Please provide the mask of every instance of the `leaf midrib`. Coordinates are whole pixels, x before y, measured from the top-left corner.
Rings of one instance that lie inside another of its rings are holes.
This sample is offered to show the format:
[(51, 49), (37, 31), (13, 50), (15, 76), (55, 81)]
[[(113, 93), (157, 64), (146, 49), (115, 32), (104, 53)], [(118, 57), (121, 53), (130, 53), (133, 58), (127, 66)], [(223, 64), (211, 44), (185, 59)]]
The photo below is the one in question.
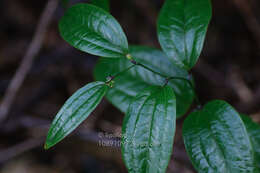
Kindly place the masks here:
[[(68, 107), (69, 108), (75, 101), (79, 100), (80, 97), (87, 93), (87, 92), (95, 87), (100, 86), (98, 85), (102, 85), (103, 84), (99, 84), (97, 85), (96, 85), (90, 88), (78, 96), (72, 101), (70, 105), (66, 106), (66, 107), (65, 111), (62, 112), (59, 118), (56, 122), (52, 129), (52, 130), (56, 128), (55, 127), (57, 126), (57, 124), (62, 116)], [(81, 104), (80, 104), (79, 108), (86, 104), (90, 98), (93, 98), (97, 93), (98, 92), (102, 89), (104, 88), (100, 88), (98, 89), (97, 90), (97, 91), (93, 93), (89, 98), (88, 96), (88, 99)], [(72, 119), (72, 116), (76, 116), (75, 115), (79, 109), (78, 109), (70, 115), (73, 115), (69, 117), (65, 120), (64, 124), (65, 124)], [(56, 131), (55, 135), (54, 135), (53, 139), (57, 138), (58, 135), (60, 130)]]

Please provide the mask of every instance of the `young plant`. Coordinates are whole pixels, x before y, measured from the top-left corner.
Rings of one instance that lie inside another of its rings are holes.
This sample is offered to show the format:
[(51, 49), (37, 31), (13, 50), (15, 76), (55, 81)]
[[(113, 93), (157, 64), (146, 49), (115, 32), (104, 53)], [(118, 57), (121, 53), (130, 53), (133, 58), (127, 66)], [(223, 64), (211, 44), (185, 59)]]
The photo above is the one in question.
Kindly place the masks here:
[(95, 108), (104, 96), (115, 106), (126, 114), (124, 120), (122, 128), (122, 142), (121, 146), (123, 159), (127, 168), (130, 173), (162, 173), (166, 171), (171, 154), (175, 132), (176, 119), (186, 114), (195, 98), (198, 108), (187, 117), (183, 125), (183, 137), (186, 149), (192, 163), (196, 170), (201, 173), (236, 173), (240, 172), (247, 173), (259, 173), (260, 161), (260, 126), (244, 115), (239, 115), (233, 107), (224, 101), (218, 100), (209, 102), (202, 109), (195, 92), (194, 81), (188, 71), (196, 64), (202, 49), (208, 25), (211, 18), (211, 5), (209, 0), (166, 0), (160, 12), (157, 27), (159, 41), (163, 51), (145, 46), (128, 45), (127, 39), (119, 23), (109, 13), (109, 0), (93, 0), (94, 5), (86, 4), (77, 4), (68, 9), (59, 24), (60, 35), (71, 45), (82, 51), (101, 57), (95, 68), (94, 73), (97, 82), (90, 83), (80, 89), (68, 99), (56, 116), (51, 126), (46, 140), (45, 147), (47, 149), (55, 145), (75, 129)]

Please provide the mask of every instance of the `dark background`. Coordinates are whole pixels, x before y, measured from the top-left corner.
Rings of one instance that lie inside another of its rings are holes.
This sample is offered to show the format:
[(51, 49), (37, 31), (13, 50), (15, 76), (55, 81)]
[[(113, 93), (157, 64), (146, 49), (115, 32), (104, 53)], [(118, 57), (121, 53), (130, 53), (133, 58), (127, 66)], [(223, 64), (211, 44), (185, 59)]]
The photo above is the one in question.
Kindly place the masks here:
[[(100, 141), (111, 141), (116, 142), (120, 139), (115, 136), (120, 133), (123, 115), (104, 99), (100, 105), (84, 123), (70, 136), (53, 148), (47, 151), (43, 150), (43, 144), (50, 122), (68, 97), (86, 83), (93, 81), (92, 72), (98, 57), (93, 56), (76, 50), (65, 43), (59, 35), (57, 27), (58, 21), (65, 11), (59, 3), (46, 32), (40, 50), (34, 58), (33, 63), (11, 106), (10, 111), (0, 126), (0, 173), (7, 173), (122, 173), (126, 172), (121, 157), (119, 148), (115, 145), (108, 147), (100, 146)], [(196, 82), (196, 87), (200, 100), (204, 103), (213, 99), (224, 99), (234, 106), (238, 111), (248, 114), (256, 121), (260, 122), (260, 33), (260, 0), (212, 0), (213, 12), (213, 17), (210, 24), (205, 44), (200, 60), (192, 71)], [(0, 0), (0, 104), (6, 94), (6, 90), (20, 64), (23, 60), (34, 34), (41, 15), (47, 2), (46, 0)], [(111, 13), (121, 24), (128, 38), (130, 44), (142, 44), (159, 48), (156, 31), (156, 19), (163, 0), (111, 0)], [(177, 129), (173, 155), (168, 168), (168, 172), (189, 173), (195, 172), (190, 163), (185, 151), (181, 136), (183, 118), (177, 121)], [(74, 3), (79, 1), (70, 0)]]

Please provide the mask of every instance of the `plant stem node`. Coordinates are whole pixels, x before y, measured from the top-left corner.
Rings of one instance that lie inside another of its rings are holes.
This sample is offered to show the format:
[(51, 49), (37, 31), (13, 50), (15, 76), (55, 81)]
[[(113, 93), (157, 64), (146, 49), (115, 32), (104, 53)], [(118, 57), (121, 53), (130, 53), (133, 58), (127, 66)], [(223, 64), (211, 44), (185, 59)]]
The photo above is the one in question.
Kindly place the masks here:
[(127, 54), (126, 57), (128, 60), (133, 60), (133, 59), (131, 55), (132, 54)]

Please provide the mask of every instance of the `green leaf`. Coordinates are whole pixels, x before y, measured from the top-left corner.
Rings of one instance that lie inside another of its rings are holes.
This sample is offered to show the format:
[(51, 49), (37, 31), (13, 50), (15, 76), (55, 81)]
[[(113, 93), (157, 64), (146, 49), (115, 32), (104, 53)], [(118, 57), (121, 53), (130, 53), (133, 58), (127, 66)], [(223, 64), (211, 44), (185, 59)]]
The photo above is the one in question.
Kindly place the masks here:
[(92, 0), (91, 2), (92, 4), (101, 8), (108, 12), (110, 11), (110, 1), (108, 0)]
[(160, 45), (161, 43), (162, 48), (175, 64), (187, 70), (191, 69), (196, 63), (198, 59), (202, 49), (208, 25), (211, 18), (211, 7), (210, 0), (166, 0), (160, 12), (157, 27), (158, 34)]
[(66, 102), (60, 110), (53, 121), (49, 130), (46, 141), (45, 146), (46, 150), (47, 149), (55, 145), (69, 134), (86, 119), (89, 115), (96, 107), (99, 104), (103, 97), (106, 93), (108, 89), (108, 86), (103, 82), (92, 82), (80, 89), (71, 96)]
[[(149, 71), (141, 67), (137, 66), (131, 70), (116, 78), (114, 87), (109, 90), (107, 94), (108, 100), (123, 112), (126, 112), (132, 98), (136, 96), (139, 92), (146, 88), (150, 85), (164, 85), (165, 79), (160, 76)], [(168, 76), (176, 76), (183, 77), (189, 79), (190, 77), (188, 73), (184, 70), (179, 68), (171, 63), (171, 61), (159, 50), (152, 48), (141, 46), (130, 46), (130, 53), (135, 59), (135, 60), (148, 66), (154, 70), (158, 72), (162, 73)], [(177, 117), (184, 115), (187, 111), (192, 103), (194, 98), (194, 94), (190, 86), (187, 82), (180, 80), (171, 80), (169, 84), (174, 90), (177, 100)], [(105, 80), (106, 76), (115, 74), (119, 72), (132, 65), (129, 61), (125, 59), (114, 59), (102, 58), (98, 63), (95, 68), (94, 73), (96, 80)]]
[(125, 56), (128, 52), (128, 43), (125, 35), (119, 23), (107, 12), (100, 8), (93, 5), (87, 4), (76, 4), (67, 10), (67, 11), (60, 21), (59, 26), (60, 33), (64, 40), (74, 47), (82, 51), (95, 55), (105, 57), (109, 57), (113, 58)]
[(123, 123), (122, 132), (123, 136), (122, 141), (122, 150), (123, 158), (129, 173), (164, 173), (167, 167), (172, 151), (173, 140), (175, 132), (176, 114), (176, 99), (172, 88), (168, 86), (164, 87), (152, 86), (144, 90), (133, 99), (133, 101), (129, 107)]
[(140, 80), (138, 80), (132, 76), (125, 74), (122, 75), (114, 80), (115, 82), (114, 87), (110, 89), (106, 96), (107, 99), (116, 107), (121, 111), (125, 113), (126, 113), (127, 109), (128, 109), (129, 105), (134, 97), (141, 91), (150, 86), (150, 85)]
[(189, 115), (185, 121), (183, 127), (183, 134), (186, 150), (194, 166), (199, 173), (236, 173), (240, 172), (247, 173), (256, 173), (258, 172), (255, 164), (253, 151), (249, 137), (243, 122), (234, 108), (224, 101), (216, 100), (208, 103), (203, 110), (194, 112)]
[(254, 151), (255, 155), (256, 163), (259, 169), (260, 167), (260, 125), (256, 123), (249, 117), (245, 115), (241, 114), (240, 115), (247, 129), (247, 131), (250, 137)]

